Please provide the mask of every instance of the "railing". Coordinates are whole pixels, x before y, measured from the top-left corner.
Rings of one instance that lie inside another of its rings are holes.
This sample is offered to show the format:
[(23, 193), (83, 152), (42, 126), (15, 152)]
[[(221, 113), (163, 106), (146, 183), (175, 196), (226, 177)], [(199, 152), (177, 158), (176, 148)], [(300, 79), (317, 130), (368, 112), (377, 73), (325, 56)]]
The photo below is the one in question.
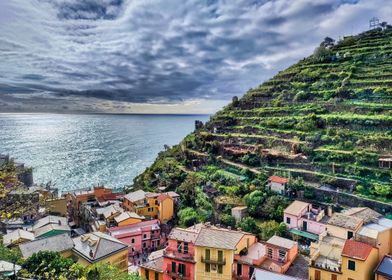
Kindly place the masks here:
[(182, 274), (178, 272), (172, 272), (171, 269), (167, 269), (165, 272), (165, 274), (169, 275), (171, 278), (180, 279), (189, 280), (191, 279), (190, 274), (191, 273), (187, 272), (184, 274)]
[(225, 265), (226, 263), (226, 259), (218, 260), (220, 259), (207, 259), (202, 256), (201, 258), (201, 262), (204, 263), (210, 264)]
[(166, 256), (171, 257), (178, 259), (182, 259), (188, 261), (193, 261), (194, 259), (194, 255), (189, 253), (178, 252), (177, 250), (173, 250), (173, 249), (166, 248), (163, 253), (165, 257)]

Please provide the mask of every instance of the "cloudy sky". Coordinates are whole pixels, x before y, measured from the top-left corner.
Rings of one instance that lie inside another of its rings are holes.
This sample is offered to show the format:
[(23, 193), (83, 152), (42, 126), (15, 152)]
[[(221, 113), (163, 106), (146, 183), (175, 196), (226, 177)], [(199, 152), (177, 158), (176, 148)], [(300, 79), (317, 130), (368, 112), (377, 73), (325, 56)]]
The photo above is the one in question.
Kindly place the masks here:
[(309, 55), (326, 35), (334, 38), (367, 30), (370, 17), (376, 16), (385, 21), (392, 21), (392, 0), (161, 0), (0, 0), (0, 112), (20, 111), (35, 112), (99, 112), (194, 113), (210, 113), (228, 102), (234, 94), (240, 96), (247, 90), (259, 84), (298, 60)]

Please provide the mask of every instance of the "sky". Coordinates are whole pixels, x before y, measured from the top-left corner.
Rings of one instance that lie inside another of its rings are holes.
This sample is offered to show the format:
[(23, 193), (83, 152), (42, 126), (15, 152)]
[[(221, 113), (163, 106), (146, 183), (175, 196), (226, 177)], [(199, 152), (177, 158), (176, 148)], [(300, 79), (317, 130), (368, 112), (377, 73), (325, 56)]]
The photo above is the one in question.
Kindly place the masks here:
[(0, 0), (0, 112), (54, 112), (161, 113), (212, 113), (229, 102), (233, 96), (242, 96), (248, 89), (256, 86), (312, 52), (326, 36), (337, 38), (367, 30), (370, 18), (375, 16), (384, 21), (392, 21), (392, 0), (157, 0)]

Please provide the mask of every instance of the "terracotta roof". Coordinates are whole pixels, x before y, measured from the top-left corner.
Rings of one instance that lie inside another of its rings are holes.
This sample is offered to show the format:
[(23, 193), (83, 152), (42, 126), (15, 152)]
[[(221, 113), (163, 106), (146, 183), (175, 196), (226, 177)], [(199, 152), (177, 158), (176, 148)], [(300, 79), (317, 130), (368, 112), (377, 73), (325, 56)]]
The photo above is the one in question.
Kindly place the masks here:
[(277, 176), (270, 176), (269, 179), (269, 181), (283, 184), (287, 183), (289, 180), (286, 178), (281, 177)]
[(357, 229), (362, 223), (364, 221), (360, 218), (359, 218), (352, 216), (347, 215), (340, 213), (334, 213), (332, 217), (329, 219), (328, 224), (348, 229), (353, 230)]
[(208, 228), (202, 228), (199, 233), (198, 237), (196, 238), (195, 245), (198, 246), (215, 248), (222, 249), (235, 250), (236, 246), (245, 234), (242, 232), (231, 230), (222, 229)]
[(297, 200), (293, 202), (284, 210), (284, 214), (285, 213), (295, 216), (301, 216), (302, 211), (310, 205), (309, 203), (304, 202)]
[(164, 194), (160, 194), (157, 199), (159, 202), (163, 201), (168, 198), (171, 199), (173, 199), (166, 193), (162, 193)]
[(366, 260), (373, 248), (373, 247), (365, 243), (356, 241), (354, 240), (346, 240), (342, 252), (342, 256), (344, 256), (356, 259), (362, 260)]

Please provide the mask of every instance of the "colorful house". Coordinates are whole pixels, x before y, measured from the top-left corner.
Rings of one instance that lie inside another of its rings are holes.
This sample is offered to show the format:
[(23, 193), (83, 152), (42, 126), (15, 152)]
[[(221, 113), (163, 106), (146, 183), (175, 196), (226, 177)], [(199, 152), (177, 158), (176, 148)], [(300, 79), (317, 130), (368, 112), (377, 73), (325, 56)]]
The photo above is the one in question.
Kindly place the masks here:
[(320, 209), (316, 209), (312, 207), (312, 204), (296, 200), (289, 205), (284, 211), (284, 221), (287, 227), (292, 234), (304, 237), (312, 240), (317, 242), (318, 235), (323, 233), (327, 229), (325, 224), (328, 220), (328, 216), (325, 216), (325, 211)]
[(127, 211), (134, 212), (141, 216), (147, 217), (153, 219), (159, 219), (161, 223), (165, 223), (172, 219), (174, 215), (174, 205), (178, 195), (174, 192), (164, 193), (158, 193), (144, 192), (143, 190), (139, 190), (128, 194), (124, 197), (123, 206)]
[(344, 277), (344, 279), (348, 279), (363, 280), (374, 279), (374, 270), (378, 263), (378, 250), (375, 248), (365, 243), (360, 242), (353, 240), (346, 240), (344, 247), (342, 251), (342, 266), (341, 270)]
[(141, 216), (134, 212), (131, 212), (127, 211), (122, 213), (116, 217), (114, 219), (116, 226), (123, 226), (130, 225), (142, 222), (146, 218), (143, 216)]
[(110, 228), (108, 229), (108, 233), (112, 236), (124, 243), (128, 245), (129, 254), (132, 258), (141, 254), (151, 252), (157, 250), (164, 243), (165, 239), (161, 235), (160, 224), (159, 220), (149, 220), (134, 224), (116, 227)]
[(380, 262), (375, 270), (375, 280), (391, 280), (392, 278), (392, 256), (388, 255), (385, 255)]
[(194, 246), (196, 239), (198, 235), (199, 229), (191, 227), (187, 229), (175, 228), (173, 229), (168, 237), (168, 242), (166, 247), (163, 252), (163, 269), (164, 273), (163, 278), (165, 280), (170, 280), (175, 279), (179, 277), (182, 279), (195, 279), (195, 250)]
[(50, 215), (40, 219), (33, 225), (32, 229), (36, 238), (44, 238), (60, 234), (66, 233), (70, 234), (71, 230), (67, 223), (67, 218), (58, 216), (57, 216)]
[(246, 250), (253, 244), (256, 243), (256, 237), (248, 233), (220, 228), (213, 227), (206, 225), (205, 227), (201, 228), (195, 242), (195, 258), (196, 264), (195, 275), (195, 279), (206, 279), (232, 279), (234, 259), (234, 255)]
[(272, 272), (267, 271), (263, 269), (256, 268), (251, 280), (304, 280), (302, 279), (285, 275), (279, 274)]
[(348, 239), (355, 238), (356, 234), (362, 226), (365, 221), (361, 218), (341, 213), (334, 213), (327, 223), (327, 231), (329, 235), (339, 238), (344, 239)]
[(74, 246), (72, 250), (73, 257), (76, 258), (78, 263), (85, 267), (100, 262), (104, 263), (108, 263), (116, 266), (123, 271), (128, 271), (128, 245), (116, 239), (109, 235), (99, 232), (91, 232), (93, 233), (88, 233), (73, 239)]
[(140, 274), (144, 279), (149, 280), (163, 280), (164, 274), (163, 267), (163, 250), (159, 250), (150, 254), (148, 258), (148, 261), (140, 265)]
[(281, 274), (285, 273), (295, 259), (298, 253), (298, 246), (297, 242), (277, 236), (272, 236), (267, 242), (263, 243), (258, 242), (251, 245), (247, 251), (239, 254), (235, 254), (235, 262), (234, 266), (233, 279), (249, 280), (254, 273), (254, 269), (258, 267), (263, 269)]
[(273, 191), (276, 192), (280, 194), (284, 194), (286, 190), (286, 186), (289, 180), (286, 178), (281, 177), (277, 176), (270, 176), (268, 179), (268, 186), (272, 192)]

